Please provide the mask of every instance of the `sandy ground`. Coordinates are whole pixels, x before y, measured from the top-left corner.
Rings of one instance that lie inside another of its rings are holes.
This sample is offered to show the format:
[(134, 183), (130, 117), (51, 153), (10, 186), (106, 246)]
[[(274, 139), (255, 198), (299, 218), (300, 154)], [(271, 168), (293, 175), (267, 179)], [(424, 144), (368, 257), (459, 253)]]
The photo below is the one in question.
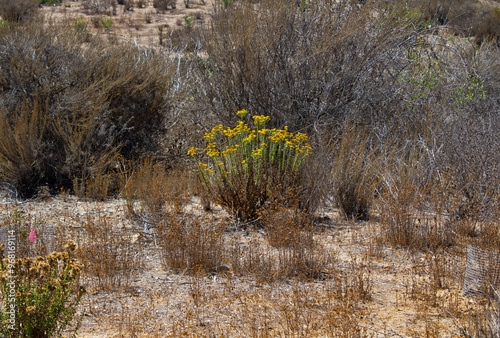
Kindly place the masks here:
[[(83, 240), (71, 235), (79, 230), (89, 215), (102, 215), (133, 242), (142, 248), (137, 253), (144, 265), (135, 271), (125, 285), (106, 291), (99, 288), (92, 276), (81, 276), (88, 290), (78, 310), (85, 313), (78, 337), (163, 336), (178, 336), (186, 330), (192, 336), (214, 336), (214, 331), (232, 337), (246, 337), (251, 335), (249, 317), (256, 322), (269, 322), (270, 336), (288, 336), (285, 325), (290, 308), (284, 309), (295, 289), (300, 290), (320, 304), (310, 312), (318, 316), (322, 315), (322, 302), (327, 302), (328, 290), (335, 285), (336, 276), (310, 282), (288, 281), (268, 284), (259, 282), (251, 275), (235, 275), (229, 267), (228, 271), (195, 277), (176, 271), (166, 270), (161, 262), (161, 247), (153, 229), (145, 230), (142, 222), (125, 218), (125, 200), (117, 199), (104, 202), (83, 201), (72, 196), (65, 195), (15, 203), (4, 198), (0, 204), (0, 218), (5, 225), (8, 218), (16, 209), (28, 223), (37, 224), (40, 240), (44, 238), (43, 227), (54, 224), (62, 232), (56, 231), (56, 236), (72, 237), (82, 244)], [(333, 210), (324, 210), (314, 237), (333, 258), (331, 268), (336, 274), (361, 272), (370, 297), (356, 302), (356, 323), (375, 337), (405, 336), (418, 337), (427, 335), (424, 328), (432, 324), (439, 337), (453, 337), (458, 330), (451, 316), (464, 316), (476, 304), (472, 300), (461, 296), (461, 286), (465, 264), (465, 254), (457, 248), (456, 254), (448, 254), (442, 267), (450, 277), (435, 295), (427, 290), (432, 282), (428, 254), (411, 252), (405, 249), (394, 249), (377, 243), (380, 224), (376, 222), (348, 222), (343, 220)], [(243, 231), (236, 228), (225, 232), (226, 241), (235, 240), (243, 244), (264, 242), (264, 230)], [(209, 215), (214, 221), (225, 222), (231, 227), (232, 222), (222, 210), (217, 209)], [(204, 214), (197, 198), (193, 198), (186, 212)], [(429, 297), (435, 297), (434, 306), (432, 301)]]
[[(46, 21), (56, 24), (67, 23), (73, 24), (77, 18), (84, 18), (87, 23), (87, 27), (92, 34), (100, 34), (109, 38), (110, 42), (128, 42), (137, 44), (143, 47), (159, 47), (159, 28), (162, 29), (163, 34), (167, 34), (173, 30), (186, 27), (187, 23), (184, 17), (193, 18), (191, 23), (192, 27), (203, 25), (208, 21), (214, 5), (214, 0), (206, 0), (204, 5), (200, 0), (191, 0), (189, 8), (186, 8), (183, 0), (177, 0), (176, 9), (169, 9), (161, 13), (154, 8), (152, 0), (144, 1), (145, 5), (143, 8), (133, 7), (133, 10), (125, 10), (124, 5), (117, 5), (115, 14), (110, 6), (106, 13), (88, 13), (83, 9), (81, 1), (71, 1), (65, 0), (61, 6), (46, 6), (42, 7)], [(112, 20), (111, 28), (107, 30), (98, 23), (101, 17)]]

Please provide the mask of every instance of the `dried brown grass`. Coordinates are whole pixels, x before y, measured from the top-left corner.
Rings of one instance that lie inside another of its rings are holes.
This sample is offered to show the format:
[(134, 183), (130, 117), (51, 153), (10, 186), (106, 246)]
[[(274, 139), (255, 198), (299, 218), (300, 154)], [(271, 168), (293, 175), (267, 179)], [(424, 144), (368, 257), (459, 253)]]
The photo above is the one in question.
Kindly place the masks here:
[(128, 286), (131, 281), (135, 273), (143, 267), (142, 249), (143, 245), (138, 239), (133, 236), (133, 231), (127, 227), (114, 224), (109, 217), (101, 210), (99, 208), (88, 213), (85, 219), (81, 221), (81, 230), (74, 229), (68, 233), (78, 243), (78, 247), (75, 253), (84, 265), (83, 274), (90, 278), (89, 287), (99, 290), (106, 290), (123, 288)]

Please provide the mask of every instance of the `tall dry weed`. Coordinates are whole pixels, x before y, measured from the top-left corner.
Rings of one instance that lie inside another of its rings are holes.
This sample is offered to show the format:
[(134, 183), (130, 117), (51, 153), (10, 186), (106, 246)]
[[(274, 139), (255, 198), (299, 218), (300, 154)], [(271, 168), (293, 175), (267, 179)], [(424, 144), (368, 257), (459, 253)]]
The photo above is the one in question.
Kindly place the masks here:
[(98, 208), (93, 212), (89, 212), (81, 222), (81, 230), (73, 229), (68, 232), (79, 244), (75, 254), (81, 261), (84, 264), (83, 275), (90, 279), (89, 286), (96, 289), (107, 290), (127, 286), (131, 281), (134, 274), (143, 267), (143, 261), (142, 252), (143, 246), (138, 237), (134, 235), (133, 230), (122, 225), (118, 225), (103, 211)]
[[(128, 216), (134, 217), (139, 216), (145, 219), (146, 222), (150, 222), (153, 226), (157, 226), (163, 216), (162, 211), (167, 212), (180, 213), (189, 201), (191, 194), (191, 178), (188, 171), (179, 166), (171, 168), (165, 163), (150, 157), (141, 161), (129, 175), (129, 177), (124, 177), (122, 196), (125, 197)], [(133, 206), (138, 202), (138, 206), (139, 210)]]
[(347, 124), (344, 128), (341, 138), (337, 145), (333, 151), (333, 160), (331, 166), (332, 170), (331, 179), (331, 197), (335, 205), (340, 208), (343, 214), (347, 219), (368, 220), (370, 216), (370, 211), (377, 186), (379, 187), (384, 168), (390, 161), (391, 153), (391, 149), (380, 149), (378, 144), (371, 142), (370, 137), (367, 130), (352, 124)]
[(169, 212), (165, 212), (161, 220), (158, 230), (162, 261), (165, 268), (180, 272), (184, 272), (192, 274), (227, 271), (227, 266), (224, 265), (227, 251), (224, 238), (224, 224), (215, 224), (204, 218), (200, 217)]
[[(432, 201), (431, 191), (439, 186), (436, 182), (434, 169), (429, 164), (424, 153), (418, 144), (409, 145), (408, 150), (396, 156), (393, 167), (384, 175), (383, 184), (377, 202), (382, 223), (382, 235), (391, 245), (408, 247), (421, 250), (434, 250), (441, 247), (448, 247), (454, 244), (457, 238), (453, 228), (447, 223), (444, 215), (438, 214), (429, 205), (439, 205)], [(438, 198), (447, 195), (438, 194)]]

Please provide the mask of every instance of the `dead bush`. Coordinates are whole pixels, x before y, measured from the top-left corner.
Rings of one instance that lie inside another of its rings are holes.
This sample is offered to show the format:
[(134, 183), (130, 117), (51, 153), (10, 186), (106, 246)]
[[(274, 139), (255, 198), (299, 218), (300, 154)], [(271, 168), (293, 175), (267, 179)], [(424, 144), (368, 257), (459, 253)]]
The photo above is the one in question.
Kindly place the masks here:
[(162, 13), (166, 11), (170, 6), (172, 10), (176, 8), (176, 0), (153, 0), (153, 6), (158, 12)]
[(496, 7), (493, 9), (485, 9), (481, 15), (482, 19), (480, 23), (473, 27), (473, 32), (476, 42), (476, 43), (480, 44), (485, 41), (491, 41), (500, 46), (500, 7)]
[(289, 209), (286, 205), (275, 205), (263, 211), (262, 211), (260, 219), (265, 226), (266, 234), (266, 238), (269, 244), (274, 247), (281, 248), (299, 247), (304, 246), (310, 248), (314, 247), (315, 243), (313, 236), (314, 229), (310, 216), (296, 208)]
[(435, 20), (438, 24), (447, 26), (454, 29), (455, 33), (475, 37), (475, 41), (479, 44), (484, 41), (488, 40), (492, 40), (498, 43), (500, 36), (500, 11), (497, 6), (475, 0), (432, 0), (426, 2), (424, 16), (428, 20)]
[(192, 52), (195, 51), (200, 51), (204, 48), (201, 42), (201, 36), (202, 28), (195, 26), (196, 27), (188, 26), (184, 26), (179, 28), (172, 30), (169, 34), (165, 36), (166, 44), (171, 48), (175, 50)]
[(37, 13), (39, 5), (39, 0), (0, 0), (0, 14), (3, 20), (6, 20), (10, 22), (22, 22), (26, 21), (30, 19)]
[[(83, 48), (78, 35), (65, 34), (64, 31), (25, 25), (15, 29), (3, 30), (0, 35), (0, 104), (4, 107), (0, 117), (4, 126), (2, 143), (0, 166), (11, 168), (1, 173), (17, 176), (2, 177), (2, 181), (26, 197), (32, 194), (37, 184), (71, 187), (74, 179), (84, 180), (102, 173), (112, 173), (117, 167), (116, 158), (118, 154), (129, 160), (160, 152), (161, 146), (160, 135), (167, 135), (165, 127), (181, 117), (172, 113), (173, 101), (188, 99), (174, 93), (188, 90), (188, 86), (182, 85), (184, 71), (189, 68), (162, 53), (155, 53), (129, 46), (103, 46), (98, 39)], [(24, 141), (16, 136), (21, 129), (27, 131), (31, 128)], [(37, 159), (29, 158), (36, 152)], [(185, 128), (185, 124), (180, 123), (181, 128)]]
[(350, 2), (338, 2), (329, 0), (309, 2), (304, 10), (297, 10), (296, 2), (264, 0), (255, 5), (254, 1), (239, 1), (233, 6), (217, 6), (213, 18), (203, 36), (207, 51), (207, 62), (199, 62), (200, 76), (203, 82), (199, 98), (201, 103), (225, 121), (232, 118), (226, 113), (239, 110), (243, 107), (252, 113), (264, 112), (272, 117), (272, 126), (281, 127), (287, 124), (290, 128), (308, 132), (319, 129), (323, 126), (337, 123), (352, 113), (360, 123), (375, 122), (390, 116), (400, 108), (400, 101), (396, 74), (404, 67), (397, 56), (417, 38), (413, 26), (421, 18), (410, 10), (405, 11), (397, 6), (384, 6), (378, 1), (368, 1), (363, 5), (352, 6)]
[(437, 187), (434, 177), (435, 172), (429, 168), (429, 164), (420, 146), (412, 144), (405, 154), (396, 155), (397, 160), (393, 162), (393, 168), (384, 175), (383, 184), (377, 202), (382, 223), (382, 236), (387, 242), (396, 247), (401, 246), (419, 250), (434, 250), (449, 247), (455, 244), (457, 238), (453, 228), (447, 223), (442, 215), (432, 213), (436, 211), (428, 206), (436, 204), (430, 202), (431, 196), (431, 191)]
[(90, 14), (107, 14), (109, 13), (109, 9), (114, 1), (115, 0), (82, 0), (82, 6), (85, 11), (86, 11)]
[(238, 274), (255, 276), (259, 282), (270, 283), (295, 278), (304, 281), (323, 279), (328, 278), (328, 270), (332, 260), (332, 255), (324, 249), (314, 237), (315, 228), (309, 214), (296, 208), (281, 204), (276, 204), (261, 212), (260, 220), (265, 228), (265, 243), (256, 238), (243, 246), (239, 243), (229, 243), (232, 248), (230, 252), (233, 271)]
[(500, 139), (498, 135), (500, 131), (500, 119), (495, 114), (488, 114), (484, 117), (478, 114), (466, 113), (456, 117), (443, 127), (439, 139), (442, 143), (442, 153), (438, 164), (442, 172), (449, 173), (453, 182), (450, 195), (452, 204), (448, 208), (453, 220), (458, 221), (468, 219), (472, 221), (483, 219), (494, 219), (497, 215), (500, 187), (498, 178), (500, 174), (500, 156), (496, 150), (500, 145)]
[(106, 215), (101, 210), (97, 209), (88, 213), (85, 219), (81, 223), (81, 230), (73, 229), (69, 231), (71, 235), (79, 244), (75, 253), (85, 266), (84, 271), (84, 275), (93, 279), (91, 282), (91, 286), (97, 289), (113, 289), (119, 287), (127, 286), (131, 279), (134, 273), (143, 267), (143, 262), (141, 257), (142, 249), (142, 243), (138, 240), (138, 236), (134, 236), (133, 230), (129, 229), (124, 226), (118, 226)]
[(176, 271), (182, 271), (192, 274), (227, 271), (227, 266), (223, 266), (226, 255), (226, 249), (223, 236), (224, 224), (215, 224), (202, 217), (165, 212), (162, 218), (158, 230), (161, 247), (162, 261), (166, 269), (172, 269)]
[(155, 227), (163, 216), (162, 211), (169, 212), (180, 213), (189, 200), (190, 196), (189, 177), (187, 171), (180, 167), (170, 168), (163, 162), (156, 161), (150, 157), (141, 161), (133, 171), (131, 175), (126, 181), (122, 194), (125, 198), (129, 206), (130, 216), (137, 216), (133, 205), (135, 201), (139, 202), (144, 210), (141, 216), (147, 218)]
[(381, 176), (383, 167), (389, 160), (391, 150), (387, 150), (388, 154), (385, 153), (385, 149), (379, 149), (378, 145), (371, 142), (368, 133), (366, 129), (361, 129), (355, 125), (347, 124), (344, 129), (340, 140), (333, 150), (332, 175), (332, 187), (331, 196), (335, 205), (339, 208), (347, 219), (368, 220), (372, 201)]

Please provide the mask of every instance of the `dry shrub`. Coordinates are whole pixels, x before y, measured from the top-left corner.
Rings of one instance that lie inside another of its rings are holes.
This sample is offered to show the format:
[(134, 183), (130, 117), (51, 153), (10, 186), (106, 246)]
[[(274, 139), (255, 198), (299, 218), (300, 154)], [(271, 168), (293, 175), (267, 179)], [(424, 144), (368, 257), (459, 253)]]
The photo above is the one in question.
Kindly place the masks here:
[(279, 248), (285, 248), (305, 246), (310, 248), (315, 246), (313, 235), (314, 228), (310, 216), (304, 212), (302, 212), (296, 208), (290, 209), (287, 206), (278, 204), (267, 209), (262, 212), (260, 219), (264, 225), (266, 230), (266, 239), (271, 246)]
[(434, 180), (434, 172), (428, 165), (419, 145), (410, 145), (408, 150), (403, 156), (395, 155), (398, 159), (391, 171), (386, 173), (381, 191), (378, 199), (379, 211), (382, 222), (382, 235), (392, 246), (403, 246), (421, 250), (434, 250), (441, 247), (449, 247), (455, 243), (456, 237), (453, 230), (448, 223), (445, 223), (443, 217), (432, 213), (433, 210), (429, 209), (430, 201), (430, 191), (437, 186)]
[(467, 321), (461, 325), (457, 324), (460, 334), (465, 337), (473, 337), (496, 338), (500, 333), (500, 294), (498, 290), (494, 290), (494, 298), (483, 304), (480, 311), (474, 311), (469, 317)]
[(113, 220), (101, 210), (97, 209), (92, 212), (88, 212), (85, 219), (81, 221), (81, 230), (76, 229), (70, 230), (70, 234), (79, 244), (75, 253), (84, 265), (83, 275), (96, 279), (91, 282), (92, 286), (98, 289), (113, 289), (119, 287), (127, 286), (135, 272), (143, 267), (142, 256), (141, 254), (143, 245), (134, 234), (132, 230), (122, 225), (118, 225), (114, 224)]
[(410, 9), (406, 11), (397, 5), (387, 6), (377, 1), (367, 1), (362, 5), (354, 5), (350, 2), (327, 0), (308, 2), (305, 10), (299, 10), (295, 1), (260, 0), (257, 5), (252, 0), (245, 0), (226, 7), (218, 5), (204, 37), (208, 59), (199, 63), (203, 86), (199, 93), (201, 102), (213, 111), (225, 122), (233, 117), (227, 114), (243, 107), (252, 113), (264, 112), (272, 117), (272, 127), (282, 127), (287, 124), (291, 129), (309, 132), (331, 124), (339, 123), (348, 115), (354, 115), (360, 123), (378, 121), (398, 111), (401, 104), (399, 94), (396, 74), (404, 67), (395, 56), (411, 45), (415, 37), (414, 25), (420, 20), (418, 13)]
[(425, 19), (437, 20), (441, 25), (448, 24), (453, 27), (464, 29), (468, 29), (467, 25), (470, 21), (475, 10), (477, 2), (476, 0), (432, 0), (427, 2), (425, 9)]
[(493, 40), (498, 44), (500, 36), (500, 12), (497, 6), (495, 5), (474, 0), (432, 0), (427, 2), (424, 13), (424, 17), (429, 20), (436, 20), (439, 24), (454, 28), (456, 32), (464, 33), (468, 36), (474, 36), (477, 43), (480, 44), (484, 41)]
[(100, 201), (104, 201), (110, 194), (110, 187), (111, 181), (110, 175), (104, 174), (100, 174), (95, 177), (91, 178), (85, 180), (85, 182), (79, 182), (76, 178), (73, 182), (73, 188), (77, 197), (83, 198), (87, 197), (88, 198)]
[(449, 174), (453, 183), (451, 195), (452, 204), (449, 211), (453, 220), (466, 220), (475, 221), (483, 219), (494, 219), (497, 215), (500, 187), (498, 177), (500, 177), (500, 157), (497, 150), (500, 146), (500, 118), (494, 114), (486, 113), (485, 115), (470, 112), (455, 117), (445, 125), (439, 138), (443, 145), (442, 155), (438, 164), (441, 170)]
[(415, 305), (419, 308), (424, 310), (419, 312), (424, 312), (428, 311), (432, 308), (448, 306), (450, 300), (447, 296), (453, 297), (441, 290), (449, 290), (462, 282), (458, 280), (456, 273), (453, 269), (453, 264), (456, 264), (447, 253), (440, 252), (438, 253), (434, 252), (423, 255), (419, 254), (412, 257), (412, 269), (411, 280), (407, 283), (405, 293), (407, 298), (416, 301)]
[[(261, 219), (265, 226), (267, 243), (272, 247), (276, 248), (264, 254), (264, 265), (268, 265), (272, 272), (266, 278), (268, 281), (281, 280), (288, 278), (297, 278), (301, 280), (315, 280), (327, 277), (327, 270), (331, 257), (322, 247), (314, 237), (315, 228), (309, 214), (299, 210), (296, 206), (291, 208), (282, 204), (277, 204), (264, 211), (262, 214)], [(253, 273), (256, 273), (262, 277), (262, 272), (258, 272), (254, 270)]]
[[(2, 31), (0, 35), (0, 75), (1, 79), (0, 102), (3, 108), (0, 118), (4, 127), (1, 135), (0, 166), (8, 169), (1, 172), (10, 176), (1, 178), (2, 182), (8, 184), (22, 196), (31, 196), (38, 184), (46, 184), (50, 187), (61, 186), (70, 187), (75, 177), (83, 182), (98, 175), (111, 173), (117, 165), (116, 158), (119, 153), (128, 161), (159, 152), (166, 125), (181, 118), (171, 113), (172, 103), (184, 96), (174, 94), (189, 89), (185, 84), (183, 74), (187, 67), (160, 52), (153, 53), (130, 46), (103, 46), (97, 39), (83, 47), (78, 35), (65, 34), (66, 31), (27, 25)], [(13, 61), (17, 67), (10, 67)]]
[(115, 0), (82, 0), (82, 8), (90, 14), (108, 14), (109, 10), (109, 9), (114, 1)]
[(9, 186), (6, 186), (14, 191), (34, 193), (37, 186), (44, 182), (43, 171), (39, 164), (38, 168), (32, 164), (36, 163), (43, 164), (46, 160), (47, 145), (43, 139), (47, 129), (48, 120), (47, 115), (37, 103), (31, 112), (25, 103), (22, 105), (13, 119), (9, 119), (4, 109), (0, 113), (1, 142), (0, 145), (0, 179)]
[(171, 48), (175, 50), (180, 50), (190, 52), (201, 51), (203, 47), (201, 42), (201, 38), (202, 28), (198, 27), (187, 26), (183, 26), (173, 30), (168, 34), (167, 39), (167, 45)]
[(276, 263), (276, 280), (280, 281), (289, 278), (296, 278), (303, 281), (321, 280), (328, 278), (328, 268), (331, 258), (329, 254), (323, 251), (320, 245), (317, 242), (315, 246), (309, 247), (304, 245), (278, 249), (278, 259)]
[(496, 7), (493, 9), (486, 9), (479, 15), (483, 18), (479, 25), (473, 26), (473, 33), (475, 37), (476, 43), (480, 44), (485, 41), (491, 41), (500, 46), (500, 7)]
[(131, 216), (135, 214), (133, 203), (138, 200), (146, 213), (151, 219), (150, 221), (156, 225), (162, 215), (162, 211), (174, 212), (179, 213), (187, 203), (190, 197), (190, 189), (189, 184), (190, 178), (187, 171), (181, 167), (170, 168), (164, 162), (160, 162), (148, 157), (140, 162), (129, 178), (126, 180), (123, 195), (126, 199)]
[(381, 176), (383, 167), (389, 160), (390, 154), (385, 154), (384, 150), (378, 149), (377, 145), (370, 142), (370, 138), (366, 129), (362, 129), (354, 125), (347, 124), (344, 130), (340, 140), (334, 150), (332, 168), (332, 191), (331, 193), (334, 204), (339, 208), (347, 219), (368, 220), (372, 201)]
[(259, 282), (269, 283), (294, 278), (304, 281), (323, 279), (328, 277), (328, 271), (332, 258), (331, 254), (323, 249), (314, 237), (315, 229), (309, 215), (296, 209), (290, 209), (283, 205), (279, 205), (262, 212), (261, 220), (265, 226), (266, 232), (265, 236), (266, 242), (255, 239), (246, 244), (236, 243), (231, 243), (232, 249), (231, 256), (232, 268), (234, 272), (243, 275), (254, 275)]
[(161, 252), (162, 262), (166, 269), (171, 269), (192, 274), (227, 271), (227, 266), (224, 266), (224, 262), (226, 250), (223, 236), (225, 225), (220, 223), (215, 224), (209, 220), (202, 217), (167, 212), (164, 213), (158, 228), (159, 239), (161, 246)]
[(6, 20), (10, 22), (22, 22), (30, 20), (37, 13), (39, 5), (39, 0), (0, 0), (0, 14), (3, 20)]
[(176, 0), (153, 0), (153, 7), (157, 9), (158, 12), (162, 13), (164, 12), (170, 7), (173, 9), (177, 8), (176, 7)]

